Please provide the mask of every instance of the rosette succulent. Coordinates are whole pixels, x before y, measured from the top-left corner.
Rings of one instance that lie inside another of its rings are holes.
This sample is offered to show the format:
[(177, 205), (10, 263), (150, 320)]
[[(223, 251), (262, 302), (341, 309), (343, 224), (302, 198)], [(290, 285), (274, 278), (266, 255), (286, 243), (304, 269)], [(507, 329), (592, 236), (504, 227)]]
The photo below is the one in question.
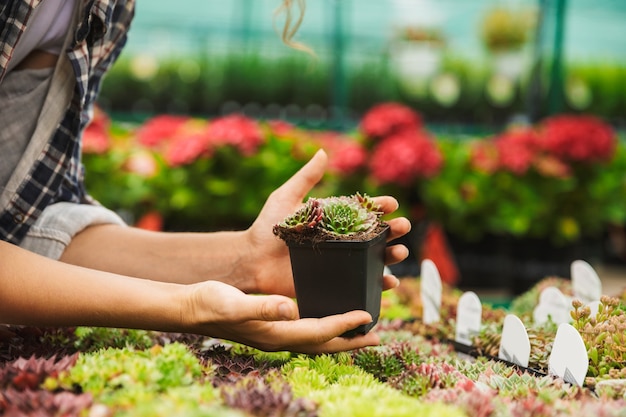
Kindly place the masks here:
[(294, 239), (298, 240), (351, 239), (356, 239), (365, 237), (371, 233), (375, 232), (385, 224), (381, 219), (383, 213), (379, 205), (375, 203), (373, 199), (366, 194), (357, 193), (351, 196), (335, 196), (324, 198), (309, 198), (303, 207), (273, 227), (273, 232), (283, 240)]

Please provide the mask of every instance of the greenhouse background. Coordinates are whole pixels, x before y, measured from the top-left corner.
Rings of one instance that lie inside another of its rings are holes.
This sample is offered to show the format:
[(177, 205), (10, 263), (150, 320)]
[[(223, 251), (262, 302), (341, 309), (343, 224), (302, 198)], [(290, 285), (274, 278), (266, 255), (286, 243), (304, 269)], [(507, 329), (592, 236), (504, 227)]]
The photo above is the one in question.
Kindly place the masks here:
[[(518, 293), (546, 275), (568, 275), (571, 259), (584, 258), (597, 265), (626, 263), (626, 153), (623, 142), (626, 119), (626, 6), (622, 1), (560, 0), (477, 1), (443, 0), (308, 0), (304, 19), (295, 39), (310, 49), (310, 53), (292, 48), (281, 41), (284, 14), (277, 14), (278, 0), (182, 0), (175, 2), (139, 2), (126, 49), (105, 79), (98, 105), (113, 122), (108, 131), (114, 145), (94, 145), (86, 155), (88, 189), (98, 200), (121, 213), (131, 223), (142, 224), (146, 218), (157, 218), (159, 227), (171, 230), (209, 230), (248, 226), (271, 191), (285, 181), (320, 145), (330, 151), (332, 168), (316, 193), (391, 193), (401, 202), (400, 214), (411, 218), (415, 228), (404, 241), (413, 251), (407, 262), (394, 272), (411, 276), (419, 275), (419, 260), (427, 253), (441, 258), (439, 266), (454, 284), (504, 287)], [(476, 145), (489, 147), (513, 128), (544, 132), (544, 120), (558, 115), (571, 115), (571, 120), (557, 121), (553, 141), (579, 142), (586, 152), (605, 152), (597, 149), (608, 136), (618, 144), (600, 160), (576, 161), (566, 167), (542, 154), (531, 156), (513, 149), (515, 172), (475, 166)], [(409, 117), (387, 123), (418, 123), (419, 143), (435, 142), (438, 154), (412, 144), (391, 152), (363, 129), (369, 111), (382, 103), (393, 103), (415, 112), (415, 116), (383, 110), (383, 117)], [(246, 147), (238, 151), (204, 149), (197, 136), (211, 135), (212, 129), (225, 134), (220, 143)], [(380, 176), (385, 164), (398, 168), (382, 181)], [(411, 178), (398, 178), (401, 166)]]
[[(601, 113), (622, 123), (624, 103), (623, 70), (626, 53), (625, 4), (616, 0), (598, 3), (590, 0), (562, 1), (480, 1), (476, 2), (419, 0), (370, 1), (336, 0), (309, 1), (298, 39), (312, 48), (318, 59), (288, 49), (282, 44), (275, 28), (281, 29), (282, 21), (273, 16), (279, 2), (264, 0), (240, 0), (227, 2), (184, 0), (176, 3), (164, 2), (139, 3), (127, 48), (123, 56), (130, 72), (146, 84), (143, 90), (116, 81), (125, 63), (120, 64), (105, 89), (103, 101), (115, 110), (143, 112), (169, 111), (218, 114), (240, 109), (254, 116), (285, 114), (301, 122), (318, 123), (325, 121), (349, 124), (374, 103), (388, 99), (399, 99), (413, 104), (428, 115), (431, 123), (502, 124), (515, 117), (537, 111), (528, 96), (532, 89), (533, 69), (541, 56), (547, 78), (554, 58), (557, 32), (562, 33), (563, 84), (564, 98), (556, 107)], [(515, 83), (488, 76), (494, 65), (492, 55), (481, 40), (481, 24), (490, 10), (501, 5), (519, 14), (533, 14), (535, 23), (541, 21), (539, 38), (533, 25), (521, 50)], [(398, 32), (405, 27), (425, 28), (441, 37), (443, 42), (413, 65), (398, 53)], [(402, 58), (415, 68), (407, 74), (397, 66)], [(177, 93), (166, 94), (165, 79)], [(559, 26), (559, 14), (565, 17)]]

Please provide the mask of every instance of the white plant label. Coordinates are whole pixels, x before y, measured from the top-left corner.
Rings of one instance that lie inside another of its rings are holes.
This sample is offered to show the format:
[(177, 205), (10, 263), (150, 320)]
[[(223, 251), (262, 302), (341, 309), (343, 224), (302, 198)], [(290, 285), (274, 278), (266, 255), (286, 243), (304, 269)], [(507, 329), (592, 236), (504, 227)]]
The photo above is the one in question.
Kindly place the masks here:
[(575, 297), (586, 303), (600, 300), (602, 293), (602, 286), (600, 278), (592, 266), (585, 261), (581, 260), (572, 261), (571, 268), (571, 276), (573, 292)]
[(571, 321), (570, 310), (571, 312), (571, 302), (557, 287), (547, 287), (541, 292), (538, 303), (533, 312), (533, 318), (535, 323), (542, 324), (546, 322), (550, 319), (556, 324), (567, 323)]
[(590, 316), (591, 318), (595, 318), (598, 312), (601, 302), (599, 301), (594, 301), (587, 304), (589, 306), (590, 310)]
[(572, 384), (582, 386), (588, 370), (589, 361), (586, 347), (582, 338), (577, 330), (569, 324), (563, 322), (558, 328), (549, 359), (549, 374), (555, 375)]
[(432, 324), (440, 321), (440, 313), (442, 297), (442, 283), (439, 272), (433, 261), (429, 259), (424, 259), (421, 264), (421, 296), (423, 307), (423, 322), (426, 324)]
[(479, 333), (482, 319), (482, 306), (479, 298), (475, 292), (467, 291), (460, 297), (457, 308), (456, 329), (455, 340), (460, 343), (471, 346), (473, 337)]
[(522, 321), (516, 316), (512, 314), (508, 314), (504, 320), (501, 340), (498, 357), (503, 360), (516, 364), (523, 367), (528, 367), (531, 347), (527, 331)]

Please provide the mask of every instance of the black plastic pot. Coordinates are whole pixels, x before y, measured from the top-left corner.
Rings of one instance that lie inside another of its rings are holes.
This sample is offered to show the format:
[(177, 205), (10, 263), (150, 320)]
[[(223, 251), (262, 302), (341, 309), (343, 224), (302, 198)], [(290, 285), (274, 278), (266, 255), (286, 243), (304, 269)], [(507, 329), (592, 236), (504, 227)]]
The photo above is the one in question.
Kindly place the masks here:
[(342, 335), (347, 338), (366, 333), (379, 321), (386, 240), (389, 230), (388, 225), (378, 236), (366, 241), (334, 240), (311, 244), (288, 243), (299, 311), (301, 318), (319, 318), (355, 310), (364, 310), (370, 313), (373, 319), (372, 323), (360, 326)]

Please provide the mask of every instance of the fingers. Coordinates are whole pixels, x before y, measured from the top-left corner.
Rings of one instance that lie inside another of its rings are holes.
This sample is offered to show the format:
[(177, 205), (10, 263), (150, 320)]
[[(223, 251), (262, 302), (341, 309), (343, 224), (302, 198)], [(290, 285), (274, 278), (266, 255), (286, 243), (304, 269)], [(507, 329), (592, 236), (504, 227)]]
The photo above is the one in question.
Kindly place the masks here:
[(386, 248), (385, 263), (387, 265), (391, 265), (396, 264), (402, 261), (408, 257), (409, 251), (407, 247), (401, 244), (390, 246)]
[(394, 197), (390, 196), (377, 196), (372, 198), (375, 203), (379, 205), (382, 211), (386, 214), (391, 213), (397, 210), (399, 205), (398, 201)]
[(390, 274), (385, 274), (383, 277), (383, 289), (384, 291), (398, 287), (400, 283), (399, 279), (395, 276)]
[(306, 164), (278, 189), (276, 191), (280, 193), (284, 193), (291, 196), (291, 198), (296, 197), (298, 201), (302, 201), (306, 195), (322, 178), (325, 172), (328, 158), (326, 152), (320, 149), (316, 153)]
[(310, 349), (302, 349), (300, 353), (316, 354), (323, 353), (334, 353), (357, 349), (369, 346), (375, 346), (380, 344), (380, 338), (375, 332), (369, 332), (369, 333), (352, 338), (344, 338), (338, 337), (332, 339), (323, 345)]
[(388, 242), (398, 238), (407, 234), (411, 229), (411, 222), (407, 218), (403, 217), (399, 217), (397, 218), (391, 219), (387, 221), (390, 227), (390, 232), (387, 238)]
[(259, 320), (264, 321), (272, 321), (295, 320), (299, 318), (297, 306), (295, 302), (290, 298), (277, 295), (245, 295), (249, 299), (244, 303), (240, 304), (235, 321)]
[(371, 323), (372, 319), (371, 315), (364, 311), (352, 311), (339, 315), (330, 316), (318, 319), (306, 319), (285, 323), (290, 326), (290, 331), (285, 333), (288, 337), (282, 340), (283, 345), (287, 346), (290, 351), (302, 353), (329, 353), (354, 349), (380, 343), (379, 337), (374, 332), (352, 338), (344, 338), (340, 335), (359, 326)]

